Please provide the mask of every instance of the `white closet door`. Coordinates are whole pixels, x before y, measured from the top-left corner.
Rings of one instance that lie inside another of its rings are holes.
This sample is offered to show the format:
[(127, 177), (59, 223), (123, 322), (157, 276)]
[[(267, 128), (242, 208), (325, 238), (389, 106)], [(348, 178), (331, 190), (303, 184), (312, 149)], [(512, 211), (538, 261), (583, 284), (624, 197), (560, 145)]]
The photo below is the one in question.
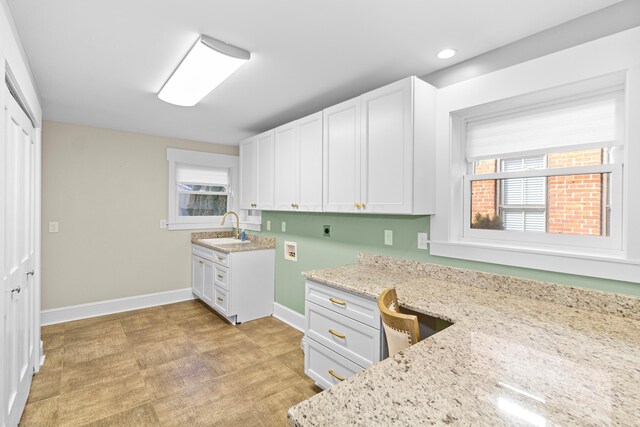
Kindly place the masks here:
[(323, 181), (322, 174), (323, 148), (323, 113), (319, 112), (297, 121), (298, 132), (299, 170), (299, 186), (298, 191), (297, 210), (301, 211), (316, 212), (322, 212), (322, 199), (323, 195), (322, 190)]
[(279, 127), (275, 129), (275, 210), (286, 211), (295, 210), (294, 206), (298, 201), (297, 189), (298, 185), (298, 170), (300, 166), (298, 159), (298, 145), (296, 139), (296, 122), (292, 122)]
[(5, 88), (4, 139), (0, 148), (3, 177), (2, 212), (1, 223), (3, 234), (2, 242), (3, 248), (2, 283), (3, 300), (2, 315), (4, 322), (2, 329), (3, 375), (2, 379), (3, 393), (2, 412), (7, 425), (15, 425), (19, 420), (28, 396), (34, 367), (34, 341), (32, 336), (34, 329), (34, 282), (33, 278), (35, 230), (35, 132), (27, 116)]

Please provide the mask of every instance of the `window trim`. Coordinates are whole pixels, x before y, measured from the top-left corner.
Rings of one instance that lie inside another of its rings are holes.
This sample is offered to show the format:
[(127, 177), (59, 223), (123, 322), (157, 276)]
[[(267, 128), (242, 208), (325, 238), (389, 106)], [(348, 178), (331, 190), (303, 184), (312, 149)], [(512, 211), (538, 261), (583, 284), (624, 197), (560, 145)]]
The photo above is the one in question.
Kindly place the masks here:
[[(436, 213), (430, 220), (431, 236), (430, 251), (431, 255), (618, 280), (637, 282), (640, 275), (640, 227), (633, 222), (640, 213), (640, 194), (624, 183), (640, 182), (640, 123), (634, 119), (640, 112), (640, 52), (635, 48), (640, 42), (640, 28), (634, 28), (581, 45), (439, 89), (436, 123), (436, 186), (441, 190), (437, 192)], [(462, 241), (463, 224), (462, 217), (463, 175), (469, 172), (464, 147), (458, 143), (465, 135), (464, 118), (478, 111), (480, 106), (492, 103), (493, 112), (517, 107), (525, 102), (531, 105), (549, 99), (549, 92), (557, 98), (611, 86), (624, 83), (625, 111), (622, 163), (623, 197), (622, 250), (613, 252), (595, 250), (588, 254), (576, 247), (562, 249), (551, 247), (540, 248), (519, 243)], [(601, 60), (593, 61), (594, 56)]]
[(178, 195), (176, 176), (176, 164), (224, 168), (229, 168), (228, 200), (227, 209), (237, 211), (238, 201), (237, 195), (239, 178), (239, 160), (238, 156), (178, 149), (167, 148), (168, 174), (168, 219), (167, 226), (168, 230), (202, 230), (206, 229), (223, 230), (232, 230), (230, 224), (220, 225), (221, 216), (213, 216), (189, 217), (179, 216)]

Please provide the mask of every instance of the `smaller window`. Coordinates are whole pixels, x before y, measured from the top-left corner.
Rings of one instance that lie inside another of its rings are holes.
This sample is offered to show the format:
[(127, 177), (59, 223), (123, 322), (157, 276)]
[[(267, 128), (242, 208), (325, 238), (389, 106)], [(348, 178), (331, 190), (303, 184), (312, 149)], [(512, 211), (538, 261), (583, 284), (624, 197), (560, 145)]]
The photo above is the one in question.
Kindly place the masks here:
[(176, 164), (176, 184), (178, 217), (209, 217), (222, 216), (228, 211), (229, 195), (229, 168), (218, 168), (197, 166), (181, 164)]
[(169, 148), (167, 152), (167, 157), (169, 169), (168, 196), (168, 226), (169, 230), (186, 229), (207, 229), (224, 228), (220, 223), (221, 217), (236, 206), (235, 187), (238, 181), (238, 157), (234, 156)]

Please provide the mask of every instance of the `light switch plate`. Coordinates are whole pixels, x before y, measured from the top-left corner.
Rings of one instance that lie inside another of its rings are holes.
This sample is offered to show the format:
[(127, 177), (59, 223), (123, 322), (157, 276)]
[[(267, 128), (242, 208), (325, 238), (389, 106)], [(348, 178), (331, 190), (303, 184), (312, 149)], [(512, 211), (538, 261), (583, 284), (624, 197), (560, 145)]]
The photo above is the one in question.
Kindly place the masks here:
[(284, 232), (286, 232), (286, 222), (284, 221), (282, 221), (281, 227), (281, 231)]
[(266, 222), (266, 230), (269, 231), (271, 230), (271, 222), (272, 221), (268, 220)]
[(160, 220), (160, 228), (162, 229), (166, 229), (167, 227), (167, 221), (165, 219), (161, 219), (163, 220)]
[(387, 245), (393, 245), (393, 231), (391, 230), (384, 230), (384, 244)]
[(58, 233), (59, 231), (59, 223), (57, 222), (49, 222), (49, 232), (52, 233)]
[(418, 249), (428, 250), (429, 239), (428, 238), (428, 233), (418, 233), (417, 244)]

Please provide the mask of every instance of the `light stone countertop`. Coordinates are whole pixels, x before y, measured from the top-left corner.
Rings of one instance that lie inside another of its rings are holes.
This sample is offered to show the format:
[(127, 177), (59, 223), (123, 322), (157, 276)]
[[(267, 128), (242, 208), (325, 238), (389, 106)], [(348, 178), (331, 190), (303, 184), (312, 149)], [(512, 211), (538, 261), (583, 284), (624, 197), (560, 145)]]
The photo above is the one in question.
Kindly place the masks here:
[(457, 425), (511, 425), (534, 426), (570, 425), (639, 425), (640, 419), (640, 298), (629, 297), (503, 276), (361, 254), (358, 264), (307, 272), (308, 279), (374, 299), (387, 287), (395, 286), (401, 306), (453, 322), (452, 326), (410, 347), (393, 358), (385, 359), (325, 391), (291, 408), (288, 413), (290, 426), (388, 425), (407, 426), (452, 424)]
[(197, 232), (192, 234), (192, 243), (198, 245), (225, 253), (230, 253), (271, 249), (275, 249), (276, 243), (274, 238), (259, 236), (247, 233), (247, 239), (250, 243), (240, 243), (230, 244), (212, 245), (204, 242), (200, 239), (225, 238), (229, 238), (233, 236), (233, 232)]

